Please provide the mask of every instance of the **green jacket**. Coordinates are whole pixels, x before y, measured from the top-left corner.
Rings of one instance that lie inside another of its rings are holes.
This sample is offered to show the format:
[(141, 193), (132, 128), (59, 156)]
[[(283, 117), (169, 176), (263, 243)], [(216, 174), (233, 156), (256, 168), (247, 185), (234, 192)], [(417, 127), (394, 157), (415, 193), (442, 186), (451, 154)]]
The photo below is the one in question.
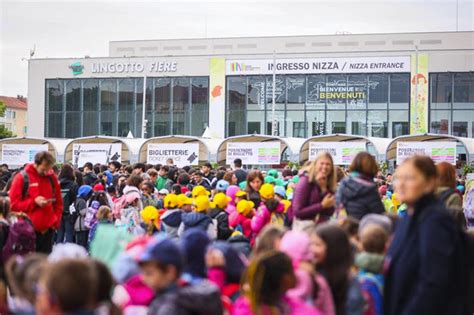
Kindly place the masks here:
[(158, 191), (165, 188), (166, 183), (167, 179), (167, 177), (158, 176), (157, 180), (156, 181), (156, 187)]

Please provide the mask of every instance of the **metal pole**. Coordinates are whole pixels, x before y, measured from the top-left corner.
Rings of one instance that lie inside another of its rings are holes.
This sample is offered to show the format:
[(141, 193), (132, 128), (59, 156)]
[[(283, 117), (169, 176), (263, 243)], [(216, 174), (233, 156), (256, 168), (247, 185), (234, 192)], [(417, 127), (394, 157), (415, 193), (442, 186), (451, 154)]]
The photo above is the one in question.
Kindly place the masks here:
[(146, 130), (146, 118), (145, 120), (146, 114), (146, 94), (146, 90), (147, 76), (144, 76), (143, 88), (142, 107), (142, 132), (141, 137), (144, 138), (145, 138)]
[(415, 123), (415, 134), (416, 132), (417, 134), (419, 125), (417, 108), (418, 106), (418, 47), (419, 46), (415, 45), (415, 94), (414, 103), (416, 103), (412, 106), (415, 106), (414, 111), (414, 122), (412, 123)]
[(274, 50), (273, 55), (273, 73), (272, 92), (272, 135), (275, 136), (276, 136), (277, 132), (276, 127), (275, 106), (276, 107), (275, 103), (276, 89), (276, 54)]

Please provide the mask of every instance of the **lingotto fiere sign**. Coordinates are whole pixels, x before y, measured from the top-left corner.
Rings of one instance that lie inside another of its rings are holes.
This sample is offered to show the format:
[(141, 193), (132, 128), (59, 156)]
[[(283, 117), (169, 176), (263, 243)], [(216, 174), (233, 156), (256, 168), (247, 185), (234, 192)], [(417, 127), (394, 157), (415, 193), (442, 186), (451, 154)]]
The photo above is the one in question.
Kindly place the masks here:
[(280, 142), (227, 142), (226, 160), (226, 164), (231, 165), (234, 160), (238, 158), (242, 160), (242, 164), (247, 165), (263, 165), (280, 164)]
[(165, 164), (167, 159), (171, 158), (176, 166), (181, 167), (188, 165), (197, 165), (199, 160), (199, 143), (162, 143), (160, 144), (149, 144), (147, 152), (147, 163), (152, 164)]
[(397, 142), (397, 154), (396, 161), (398, 165), (408, 158), (414, 155), (425, 155), (431, 157), (435, 163), (444, 162), (448, 162), (454, 165), (456, 162), (457, 153), (456, 152), (456, 142), (436, 142)]
[(314, 160), (319, 153), (319, 152), (324, 151), (328, 152), (333, 158), (334, 164), (339, 165), (349, 165), (357, 154), (362, 151), (366, 151), (366, 144), (362, 142), (310, 142), (309, 147), (309, 160)]
[[(329, 58), (280, 59), (276, 58), (275, 66), (277, 74), (300, 74), (311, 73), (315, 74), (324, 73), (391, 73), (410, 72), (410, 56), (388, 56), (384, 57), (351, 57)], [(226, 74), (244, 75), (255, 74), (272, 74), (274, 65), (273, 59), (253, 59), (243, 60), (226, 60)]]

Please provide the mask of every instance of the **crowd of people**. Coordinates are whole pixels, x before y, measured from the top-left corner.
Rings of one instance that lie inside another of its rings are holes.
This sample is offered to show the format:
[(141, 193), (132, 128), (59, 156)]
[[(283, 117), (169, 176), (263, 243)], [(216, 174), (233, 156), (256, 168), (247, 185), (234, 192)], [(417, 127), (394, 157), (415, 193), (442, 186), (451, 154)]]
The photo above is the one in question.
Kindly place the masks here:
[(13, 172), (4, 164), (0, 170), (4, 189), (0, 196), (0, 314), (138, 314), (162, 315), (169, 314), (346, 315), (473, 314), (474, 271), (472, 218), (463, 211), (464, 182), (450, 163), (434, 164), (429, 157), (413, 156), (398, 166), (394, 174), (382, 174), (374, 158), (367, 152), (358, 153), (347, 170), (334, 164), (330, 153), (322, 152), (299, 169), (243, 170), (241, 160), (236, 159), (231, 167), (213, 167), (209, 162), (199, 167), (176, 167), (170, 158), (165, 165), (121, 165), (117, 160), (105, 165), (87, 163), (78, 168), (68, 164), (58, 167), (49, 152), (38, 152), (33, 163)]

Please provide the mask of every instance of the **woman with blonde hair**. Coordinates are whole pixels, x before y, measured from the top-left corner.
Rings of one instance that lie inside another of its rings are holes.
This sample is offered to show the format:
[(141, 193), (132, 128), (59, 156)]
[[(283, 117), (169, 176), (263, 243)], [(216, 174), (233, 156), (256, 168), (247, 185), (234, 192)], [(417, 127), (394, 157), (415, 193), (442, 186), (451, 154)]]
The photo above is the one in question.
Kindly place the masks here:
[(337, 181), (337, 176), (332, 157), (327, 151), (321, 151), (311, 163), (304, 167), (298, 183), (295, 189), (292, 203), (293, 213), (295, 218), (301, 220), (309, 220), (313, 221), (317, 224), (327, 221), (333, 215), (335, 208), (335, 196)]

